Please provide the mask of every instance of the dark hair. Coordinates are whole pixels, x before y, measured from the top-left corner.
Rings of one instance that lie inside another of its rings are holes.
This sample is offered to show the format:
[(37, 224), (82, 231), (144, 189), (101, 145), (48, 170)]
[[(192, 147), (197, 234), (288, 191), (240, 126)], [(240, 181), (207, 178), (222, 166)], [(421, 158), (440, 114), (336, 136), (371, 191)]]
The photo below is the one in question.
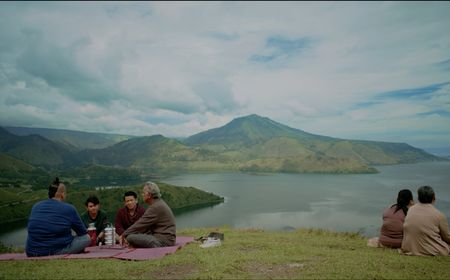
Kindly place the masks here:
[(128, 191), (126, 192), (125, 193), (123, 199), (126, 200), (124, 199), (128, 196), (133, 196), (136, 200), (137, 198), (137, 194), (133, 191)]
[(399, 191), (397, 199), (396, 209), (394, 212), (394, 213), (401, 209), (402, 209), (405, 215), (407, 214), (408, 209), (407, 205), (408, 206), (411, 200), (413, 200), (413, 196), (412, 192), (408, 189), (404, 189), (400, 191)]
[(92, 195), (88, 197), (85, 203), (85, 206), (88, 206), (89, 203), (93, 203), (94, 205), (98, 205), (99, 203), (99, 199), (94, 195)]
[(418, 190), (418, 199), (420, 203), (424, 203), (424, 204), (428, 203), (432, 203), (435, 198), (435, 194), (433, 189), (429, 186), (420, 186)]
[(58, 177), (56, 177), (54, 181), (49, 185), (48, 192), (48, 197), (51, 198), (55, 197), (55, 195), (61, 182), (60, 182)]

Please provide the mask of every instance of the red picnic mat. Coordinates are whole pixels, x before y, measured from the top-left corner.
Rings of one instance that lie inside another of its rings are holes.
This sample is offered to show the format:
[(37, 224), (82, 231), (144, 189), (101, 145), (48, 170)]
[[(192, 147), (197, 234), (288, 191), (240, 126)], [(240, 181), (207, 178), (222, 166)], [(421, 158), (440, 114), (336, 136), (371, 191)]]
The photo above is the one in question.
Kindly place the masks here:
[(179, 249), (189, 243), (194, 241), (194, 237), (184, 236), (178, 236), (176, 240), (175, 246), (155, 248), (136, 248), (138, 249), (122, 247), (118, 245), (110, 246), (101, 246), (87, 247), (84, 252), (86, 253), (57, 255), (37, 257), (27, 257), (25, 253), (14, 253), (0, 254), (0, 260), (37, 260), (60, 259), (85, 259), (108, 258), (113, 258), (129, 260), (147, 260), (161, 258), (168, 254), (174, 253)]

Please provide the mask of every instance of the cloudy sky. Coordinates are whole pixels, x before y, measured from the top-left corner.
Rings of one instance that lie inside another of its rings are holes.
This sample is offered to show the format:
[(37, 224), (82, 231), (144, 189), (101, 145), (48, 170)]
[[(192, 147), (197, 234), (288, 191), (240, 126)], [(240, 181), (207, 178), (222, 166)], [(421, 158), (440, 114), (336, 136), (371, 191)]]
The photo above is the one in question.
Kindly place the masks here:
[(163, 134), (168, 137), (183, 137), (223, 125), (237, 117), (256, 114), (311, 133), (342, 138), (405, 142), (420, 148), (450, 147), (450, 2), (179, 2), (139, 2), (133, 3), (111, 2), (66, 2), (46, 3), (0, 2), (0, 125), (54, 128), (137, 135)]

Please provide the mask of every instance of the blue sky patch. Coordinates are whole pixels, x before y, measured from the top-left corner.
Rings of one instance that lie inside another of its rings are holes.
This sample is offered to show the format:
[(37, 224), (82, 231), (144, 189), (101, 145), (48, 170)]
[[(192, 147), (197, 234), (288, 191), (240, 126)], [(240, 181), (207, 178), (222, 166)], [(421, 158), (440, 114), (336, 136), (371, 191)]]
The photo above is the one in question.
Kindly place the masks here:
[(289, 54), (293, 54), (299, 52), (304, 49), (308, 48), (310, 46), (311, 40), (305, 37), (306, 38), (301, 38), (292, 40), (286, 39), (280, 36), (275, 36), (267, 38), (266, 47), (270, 48), (274, 48), (276, 50), (281, 53)]
[(436, 66), (441, 69), (445, 71), (450, 71), (450, 59), (449, 59), (436, 63)]
[(266, 63), (280, 58), (288, 58), (301, 53), (303, 51), (311, 47), (312, 41), (310, 38), (306, 37), (295, 39), (288, 39), (281, 36), (272, 36), (266, 39), (265, 52), (268, 53), (264, 55), (258, 54), (251, 55), (249, 59), (251, 61)]
[(384, 102), (376, 101), (369, 101), (367, 102), (363, 102), (355, 104), (351, 107), (351, 110), (354, 110), (368, 108), (377, 105), (381, 104)]
[(431, 98), (431, 93), (433, 93), (439, 90), (444, 86), (450, 84), (450, 82), (445, 82), (447, 83), (442, 83), (430, 85), (429, 86), (410, 89), (404, 89), (386, 92), (379, 95), (378, 96), (379, 99), (386, 99), (384, 98), (393, 99), (417, 99), (426, 100)]
[(449, 111), (441, 110), (433, 110), (435, 111), (424, 112), (416, 115), (421, 116), (423, 116), (438, 115), (442, 117), (450, 118), (450, 113)]

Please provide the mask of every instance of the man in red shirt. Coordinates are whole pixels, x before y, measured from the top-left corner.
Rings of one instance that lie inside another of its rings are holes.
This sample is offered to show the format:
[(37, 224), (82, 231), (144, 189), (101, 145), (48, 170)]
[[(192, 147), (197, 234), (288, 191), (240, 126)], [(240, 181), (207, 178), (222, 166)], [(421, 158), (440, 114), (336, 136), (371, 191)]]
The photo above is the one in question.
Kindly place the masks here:
[(119, 209), (116, 215), (115, 221), (115, 225), (117, 240), (121, 239), (123, 232), (136, 222), (145, 212), (145, 208), (138, 204), (137, 195), (134, 191), (127, 191), (124, 195), (124, 207)]

